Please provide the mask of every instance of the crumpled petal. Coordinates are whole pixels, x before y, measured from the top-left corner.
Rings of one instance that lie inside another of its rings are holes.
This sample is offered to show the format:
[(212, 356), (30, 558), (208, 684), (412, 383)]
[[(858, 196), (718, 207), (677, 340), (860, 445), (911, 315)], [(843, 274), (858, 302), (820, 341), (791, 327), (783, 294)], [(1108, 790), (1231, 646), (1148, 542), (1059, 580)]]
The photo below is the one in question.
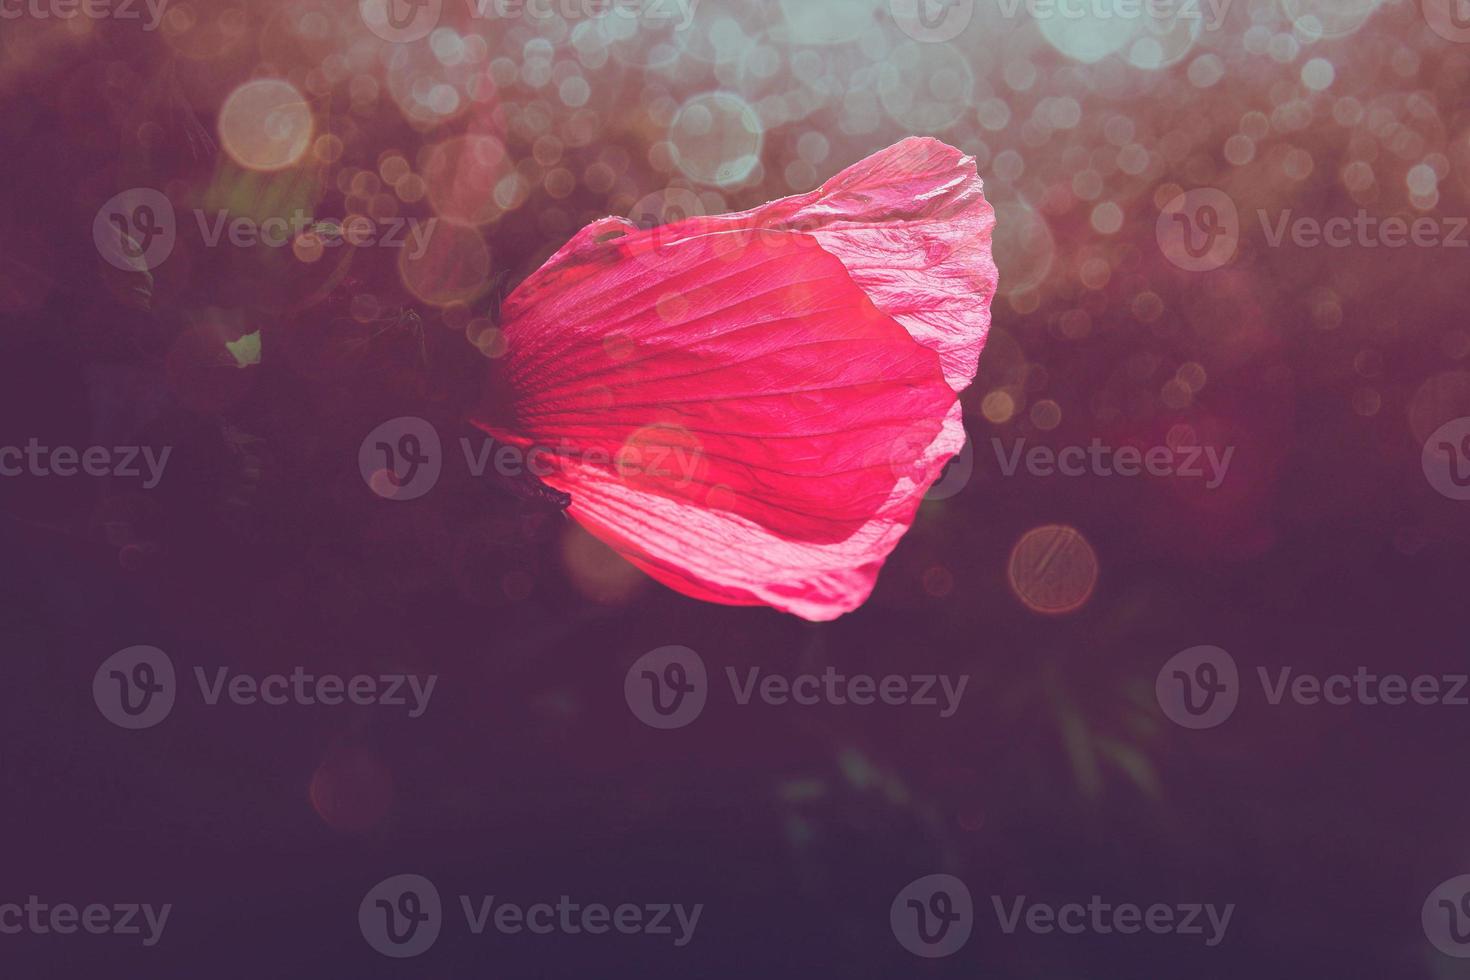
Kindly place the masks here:
[(493, 364), (485, 402), (474, 421), (501, 441), (551, 454), (543, 482), (572, 496), (571, 516), (653, 577), (690, 596), (730, 604), (767, 604), (813, 620), (827, 620), (859, 606), (870, 594), (883, 561), (910, 525), (923, 494), (965, 442), (957, 393), (973, 376), (995, 283), (988, 242), (993, 219), (970, 161), (941, 143), (911, 139), (844, 172), (819, 191), (740, 215), (696, 219), (644, 232), (622, 219), (605, 219), (584, 229), (505, 301), (502, 314), (508, 354)]
[[(940, 353), (948, 380), (957, 392), (965, 389), (974, 378), (990, 322), (990, 307), (999, 279), (991, 250), (995, 213), (984, 197), (974, 159), (936, 139), (911, 137), (848, 168), (812, 192), (770, 202), (747, 212), (688, 219), (656, 230), (660, 250), (682, 239), (721, 230), (770, 228), (807, 231), (840, 260), (878, 308), (895, 317), (918, 341)], [(605, 232), (615, 227), (637, 228), (625, 219), (606, 219), (597, 226)]]

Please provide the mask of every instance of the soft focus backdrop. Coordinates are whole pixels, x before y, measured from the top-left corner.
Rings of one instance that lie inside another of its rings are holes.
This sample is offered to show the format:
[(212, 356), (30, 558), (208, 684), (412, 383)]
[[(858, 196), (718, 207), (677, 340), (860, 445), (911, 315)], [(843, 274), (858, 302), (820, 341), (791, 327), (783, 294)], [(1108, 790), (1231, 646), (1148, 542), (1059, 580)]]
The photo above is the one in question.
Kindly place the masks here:
[[(1470, 329), (1464, 314), (1470, 185), (1470, 30), (1440, 1), (1233, 0), (1193, 3), (827, 0), (403, 5), (399, 27), (372, 1), (183, 2), (70, 18), (38, 0), (0, 1), (0, 444), (174, 446), (166, 481), (0, 479), (3, 899), (174, 902), (167, 940), (145, 951), (97, 937), (0, 937), (0, 973), (13, 977), (778, 976), (812, 977), (1467, 976), (1424, 937), (1419, 907), (1436, 883), (1470, 869), (1463, 752), (1470, 708), (1269, 705), (1255, 672), (1463, 671), (1468, 507), (1426, 479), (1425, 440), (1470, 409)], [(586, 222), (614, 213), (651, 225), (805, 191), (862, 157), (911, 134), (934, 135), (973, 155), (998, 216), (995, 325), (965, 406), (973, 448), (931, 495), (865, 608), (830, 625), (692, 602), (655, 586), (561, 516), (467, 473), (457, 448), (487, 360), (503, 355), (496, 302)], [(430, 876), (445, 894), (706, 903), (697, 940), (681, 950), (640, 937), (469, 937), (458, 929), (417, 962), (382, 959), (362, 941), (355, 908), (372, 884), (404, 871)], [(439, 673), (435, 707), (417, 720), (386, 712), (209, 708), (193, 697), (159, 728), (127, 733), (107, 723), (87, 694), (98, 663), (134, 643), (162, 647), (181, 668)], [(676, 643), (722, 669), (970, 674), (964, 708), (948, 719), (918, 709), (738, 706), (726, 695), (676, 733), (645, 728), (623, 702), (624, 671), (642, 653)], [(1001, 934), (989, 895), (1082, 900), (1236, 903), (1228, 939), (1214, 949), (1191, 937)], [(939, 871), (963, 877), (977, 898), (976, 938), (949, 960), (913, 959), (889, 932), (888, 903), (906, 882)], [(1164, 717), (1153, 684), (1167, 658), (1201, 643), (1231, 651), (1247, 691), (1228, 724), (1190, 732)], [(363, 484), (358, 448), (377, 425), (407, 415), (431, 421), (448, 450), (440, 484), (420, 501), (384, 501)], [(1093, 445), (1231, 454), (1224, 478), (1052, 474), (1011, 454)], [(218, 215), (278, 229), (304, 215), (273, 247), (219, 237)], [(1380, 233), (1388, 218), (1434, 230), (1395, 248)], [(1292, 229), (1352, 218), (1341, 247)]]

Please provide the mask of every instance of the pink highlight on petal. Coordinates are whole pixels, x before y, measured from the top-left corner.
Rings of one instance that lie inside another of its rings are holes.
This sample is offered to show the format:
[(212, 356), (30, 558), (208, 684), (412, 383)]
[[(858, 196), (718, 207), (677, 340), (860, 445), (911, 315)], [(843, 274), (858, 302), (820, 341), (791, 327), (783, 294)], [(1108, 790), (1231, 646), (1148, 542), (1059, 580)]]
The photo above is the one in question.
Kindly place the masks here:
[(965, 442), (958, 393), (972, 380), (988, 327), (997, 274), (989, 250), (994, 218), (971, 159), (937, 141), (909, 139), (856, 165), (813, 193), (777, 201), (744, 214), (692, 219), (646, 232), (621, 219), (605, 219), (585, 228), (507, 299), (502, 313), (506, 355), (491, 365), (485, 401), (474, 422), (503, 442), (552, 450), (555, 462), (544, 482), (572, 496), (571, 516), (650, 576), (694, 598), (736, 605), (766, 604), (812, 620), (829, 620), (865, 602), (888, 555), (911, 524), (923, 494)]

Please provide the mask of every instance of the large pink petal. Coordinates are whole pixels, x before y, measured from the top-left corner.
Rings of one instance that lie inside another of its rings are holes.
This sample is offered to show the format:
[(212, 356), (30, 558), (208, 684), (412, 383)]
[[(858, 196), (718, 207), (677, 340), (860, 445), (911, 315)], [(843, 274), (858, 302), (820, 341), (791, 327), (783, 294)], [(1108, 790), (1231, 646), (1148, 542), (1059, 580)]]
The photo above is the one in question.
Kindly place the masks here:
[(651, 233), (608, 234), (594, 225), (509, 298), (503, 311), (508, 353), (497, 365), (478, 424), (504, 442), (552, 450), (557, 462), (545, 482), (572, 495), (571, 515), (656, 578), (692, 596), (729, 603), (767, 603), (812, 619), (829, 619), (860, 604), (870, 592), (881, 563), (911, 522), (922, 494), (964, 442), (957, 401), (936, 355), (870, 302), (842, 264), (809, 236), (791, 232), (721, 232), (689, 238), (658, 250), (657, 261), (647, 261)]
[(936, 140), (909, 139), (851, 167), (817, 190), (736, 215), (698, 217), (643, 232), (625, 219), (607, 218), (585, 228), (508, 299), (503, 312), (509, 352), (496, 368), (477, 424), (513, 445), (552, 449), (557, 463), (545, 482), (572, 495), (572, 515), (653, 577), (693, 597), (733, 604), (765, 603), (817, 621), (832, 618), (864, 602), (887, 555), (910, 525), (923, 494), (965, 441), (957, 393), (971, 382), (989, 325), (997, 274), (989, 251), (994, 221), (972, 159)]

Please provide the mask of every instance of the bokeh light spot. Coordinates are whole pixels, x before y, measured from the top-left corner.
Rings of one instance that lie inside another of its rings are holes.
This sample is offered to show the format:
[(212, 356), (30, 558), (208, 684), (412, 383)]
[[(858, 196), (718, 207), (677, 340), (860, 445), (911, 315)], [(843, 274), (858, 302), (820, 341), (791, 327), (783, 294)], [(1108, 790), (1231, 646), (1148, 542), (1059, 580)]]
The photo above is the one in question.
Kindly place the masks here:
[[(468, 226), (483, 226), (501, 215), (502, 209), (496, 198), (496, 189), (511, 171), (511, 165), (503, 143), (495, 137), (475, 135), (454, 138), (436, 145), (428, 153), (423, 176), (429, 200), (436, 213), (450, 223)], [(399, 176), (399, 182), (407, 181), (408, 174)]]
[(727, 92), (714, 92), (693, 97), (680, 108), (670, 127), (669, 138), (675, 166), (688, 177), (699, 182), (719, 186), (729, 186), (745, 180), (757, 166), (764, 139), (764, 131), (758, 114), (743, 98)]
[(1061, 615), (1075, 612), (1088, 602), (1096, 586), (1099, 568), (1096, 552), (1079, 530), (1065, 525), (1046, 525), (1031, 529), (1017, 542), (1010, 555), (1007, 571), (1008, 580), (1014, 594), (1032, 611), (1046, 615)]
[(291, 84), (278, 79), (258, 79), (241, 85), (226, 100), (219, 114), (219, 133), (223, 147), (235, 162), (248, 169), (274, 171), (287, 168), (299, 162), (312, 143), (314, 127), (313, 115), (303, 95)]
[(451, 224), (440, 224), (430, 236), (421, 250), (406, 248), (399, 250), (398, 267), (404, 286), (419, 299), (436, 306), (446, 306), (458, 302), (471, 302), (480, 297), (488, 286), (491, 264), (490, 252), (483, 238), (473, 229)]

